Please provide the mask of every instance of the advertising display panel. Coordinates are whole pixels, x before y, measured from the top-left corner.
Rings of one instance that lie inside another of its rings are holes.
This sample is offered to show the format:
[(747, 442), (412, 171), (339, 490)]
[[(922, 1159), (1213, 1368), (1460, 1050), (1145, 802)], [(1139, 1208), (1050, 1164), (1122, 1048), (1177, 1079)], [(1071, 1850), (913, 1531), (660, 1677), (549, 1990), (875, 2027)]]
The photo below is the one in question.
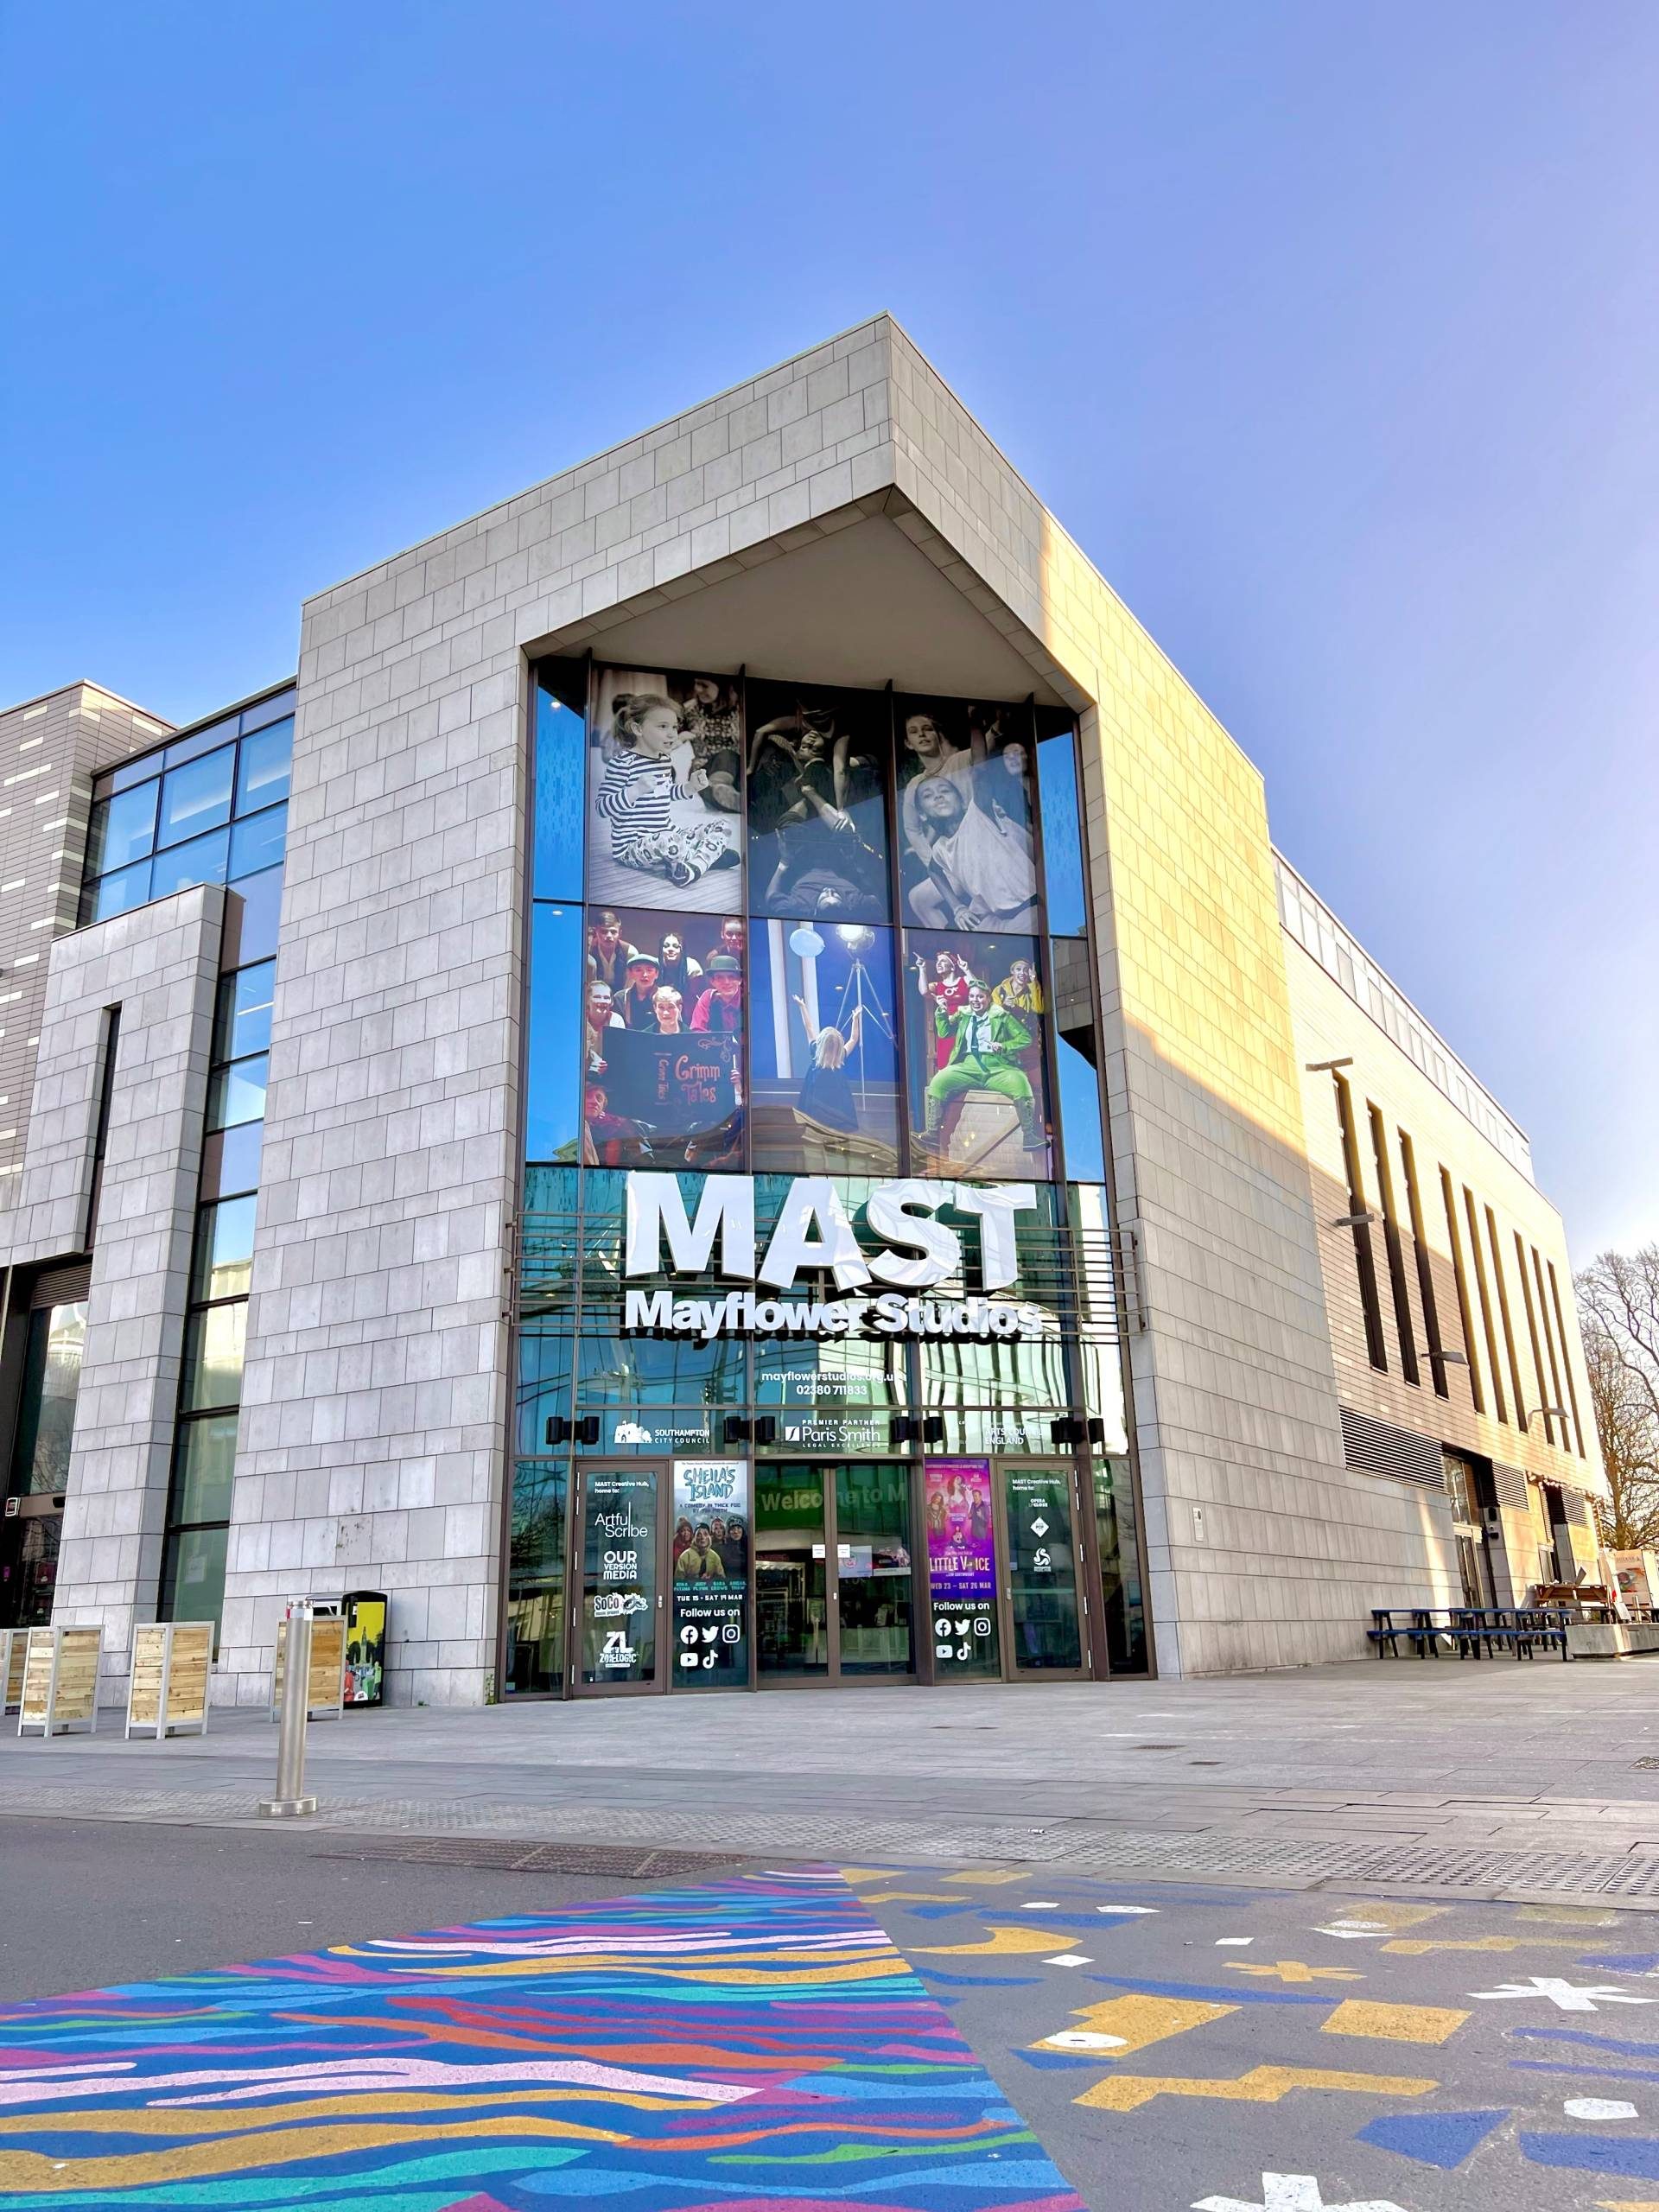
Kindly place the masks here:
[(582, 1527), (583, 1579), (581, 1624), (581, 1681), (588, 1687), (652, 1683), (657, 1674), (657, 1608), (658, 1592), (657, 1547), (658, 1478), (654, 1471), (643, 1469), (584, 1470)]
[(883, 694), (753, 684), (749, 687), (748, 855), (750, 906), (759, 914), (879, 925), (891, 918), (887, 811), (891, 749), (888, 702)]
[(746, 1461), (681, 1458), (673, 1461), (673, 1554), (674, 1640), (672, 1688), (734, 1688), (747, 1684), (750, 1668), (746, 1620), (750, 1548), (749, 1467)]
[(1038, 939), (1028, 937), (911, 930), (905, 933), (908, 981), (912, 1128), (921, 1162), (929, 1173), (993, 1176), (1016, 1173), (1046, 1181), (1052, 1172), (1051, 1124), (1044, 1045), (1045, 1004)]
[(681, 915), (639, 908), (603, 908), (590, 916), (587, 936), (582, 1050), (583, 1160), (590, 1167), (741, 1166), (743, 1037), (747, 1015), (746, 929), (737, 916)]
[(736, 903), (741, 858), (742, 741), (741, 705), (735, 684), (728, 677), (606, 667), (597, 670), (588, 741), (588, 895), (589, 901), (644, 905), (673, 904), (683, 911), (719, 913)]
[(751, 1020), (751, 1128), (753, 1165), (761, 1170), (891, 1174), (898, 1164), (899, 1135), (898, 1022), (893, 932), (859, 923), (773, 920), (756, 923)]
[(929, 1459), (925, 1467), (925, 1503), (935, 1670), (938, 1679), (996, 1675), (1000, 1669), (996, 1623), (996, 1568), (990, 1461), (984, 1459)]
[(1032, 772), (1033, 728), (1028, 709), (934, 699), (900, 699), (895, 709), (899, 735), (900, 869), (906, 920), (927, 928), (981, 931), (1030, 931), (1039, 927)]

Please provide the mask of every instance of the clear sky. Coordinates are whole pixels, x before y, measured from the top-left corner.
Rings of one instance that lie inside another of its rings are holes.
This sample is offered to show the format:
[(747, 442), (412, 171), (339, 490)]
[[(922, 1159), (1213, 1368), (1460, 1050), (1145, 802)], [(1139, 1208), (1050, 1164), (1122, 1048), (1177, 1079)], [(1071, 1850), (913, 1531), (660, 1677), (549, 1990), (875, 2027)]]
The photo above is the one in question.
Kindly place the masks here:
[(1265, 771), (1278, 842), (1527, 1128), (1577, 1255), (1659, 1236), (1656, 704), (1659, 704), (1658, 10), (1651, 0), (1080, 0), (1080, 4), (587, 5), (539, 0), (84, 0), (72, 8), (0, 0), (0, 702), (86, 677), (180, 721), (292, 671), (300, 598), (882, 308), (893, 310)]

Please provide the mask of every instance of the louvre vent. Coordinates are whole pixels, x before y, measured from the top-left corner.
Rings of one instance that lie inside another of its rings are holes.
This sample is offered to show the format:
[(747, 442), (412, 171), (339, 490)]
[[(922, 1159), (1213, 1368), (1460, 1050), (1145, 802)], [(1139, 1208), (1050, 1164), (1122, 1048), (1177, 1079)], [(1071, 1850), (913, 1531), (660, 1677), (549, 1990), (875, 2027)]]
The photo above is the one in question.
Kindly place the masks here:
[(92, 1262), (89, 1258), (46, 1271), (35, 1281), (30, 1298), (31, 1307), (36, 1309), (84, 1301), (89, 1295)]
[(1344, 1447), (1344, 1464), (1351, 1469), (1440, 1490), (1445, 1484), (1440, 1443), (1435, 1439), (1424, 1437), (1342, 1407), (1340, 1411)]
[(1501, 1507), (1522, 1511), (1529, 1510), (1528, 1484), (1524, 1471), (1520, 1468), (1494, 1462), (1492, 1470), (1497, 1503)]

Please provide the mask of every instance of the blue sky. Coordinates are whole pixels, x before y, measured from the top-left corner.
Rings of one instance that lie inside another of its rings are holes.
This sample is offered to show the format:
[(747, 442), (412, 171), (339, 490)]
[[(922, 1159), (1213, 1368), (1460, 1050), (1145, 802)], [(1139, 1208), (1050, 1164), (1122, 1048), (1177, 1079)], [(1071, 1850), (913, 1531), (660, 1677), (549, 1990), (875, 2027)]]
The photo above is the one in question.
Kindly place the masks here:
[(291, 670), (300, 597), (872, 312), (895, 313), (1267, 773), (1276, 839), (1527, 1128), (1577, 1255), (1659, 1236), (1656, 878), (1659, 417), (1652, 239), (1659, 194), (1659, 12), (1649, 0), (1032, 4), (569, 7), (531, 0), (0, 3), (0, 699), (16, 701), (83, 675), (181, 720)]

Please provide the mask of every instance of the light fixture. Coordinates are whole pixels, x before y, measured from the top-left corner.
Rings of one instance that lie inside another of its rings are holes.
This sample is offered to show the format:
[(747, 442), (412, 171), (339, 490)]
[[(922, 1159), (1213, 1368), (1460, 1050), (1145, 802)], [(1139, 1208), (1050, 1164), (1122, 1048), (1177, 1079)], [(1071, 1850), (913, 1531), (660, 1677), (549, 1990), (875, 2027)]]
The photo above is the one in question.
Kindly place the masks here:
[(1557, 1406), (1540, 1406), (1527, 1413), (1522, 1420), (1523, 1433), (1529, 1431), (1531, 1419), (1539, 1414), (1545, 1416), (1546, 1425), (1552, 1419), (1559, 1420), (1565, 1428), (1568, 1418), (1566, 1409)]
[(1450, 1350), (1443, 1350), (1430, 1355), (1432, 1358), (1437, 1358), (1442, 1365), (1452, 1364), (1467, 1367), (1470, 1363), (1466, 1355), (1459, 1351)]
[(1353, 1055), (1305, 1064), (1305, 1070), (1309, 1072), (1332, 1071), (1353, 1065)]
[(1370, 1224), (1378, 1217), (1375, 1211), (1370, 1209), (1363, 1209), (1357, 1211), (1335, 1218), (1327, 1224), (1331, 1228), (1350, 1228)]

